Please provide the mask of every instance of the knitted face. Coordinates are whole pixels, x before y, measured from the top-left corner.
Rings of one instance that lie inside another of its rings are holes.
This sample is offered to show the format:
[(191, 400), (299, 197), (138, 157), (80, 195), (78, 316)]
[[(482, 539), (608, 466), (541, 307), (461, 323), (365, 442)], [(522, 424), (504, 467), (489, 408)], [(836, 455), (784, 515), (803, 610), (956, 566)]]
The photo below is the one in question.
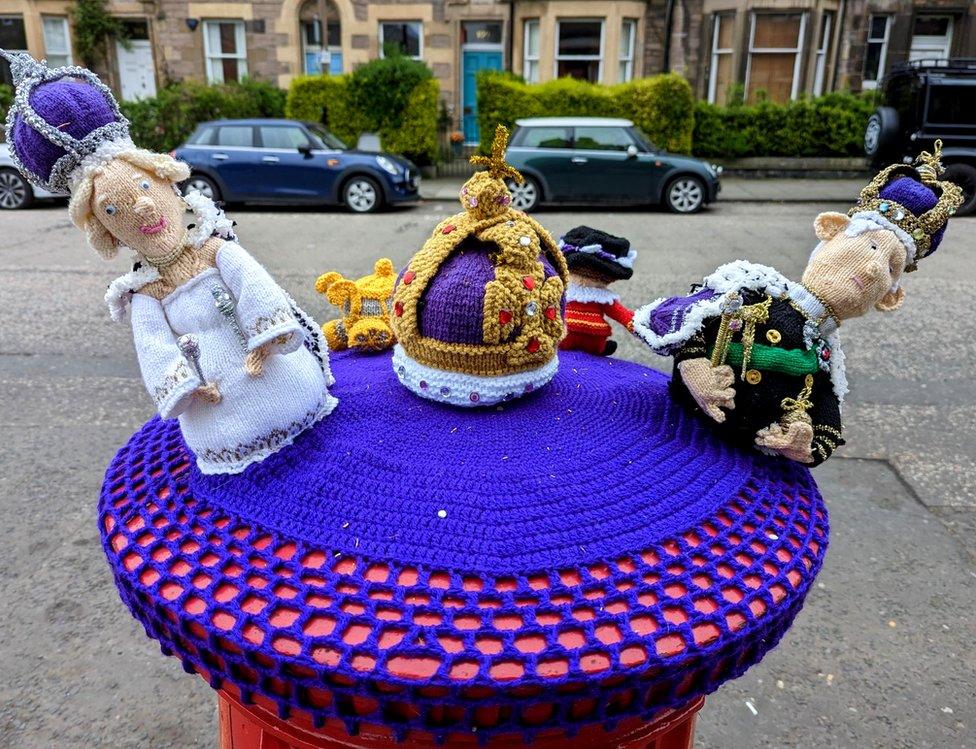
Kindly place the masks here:
[(817, 236), (823, 241), (811, 258), (803, 275), (802, 282), (832, 308), (839, 321), (863, 315), (873, 307), (885, 311), (897, 309), (903, 301), (904, 291), (897, 286), (906, 263), (906, 249), (894, 232), (883, 229), (865, 231), (852, 236), (845, 231), (850, 225), (850, 219), (843, 214), (827, 213), (818, 216), (815, 224)]
[(103, 167), (93, 177), (93, 191), (91, 205), (93, 216), (113, 238), (150, 259), (166, 257), (181, 243), (184, 233), (183, 217), (185, 204), (181, 196), (176, 193), (173, 183), (117, 157)]

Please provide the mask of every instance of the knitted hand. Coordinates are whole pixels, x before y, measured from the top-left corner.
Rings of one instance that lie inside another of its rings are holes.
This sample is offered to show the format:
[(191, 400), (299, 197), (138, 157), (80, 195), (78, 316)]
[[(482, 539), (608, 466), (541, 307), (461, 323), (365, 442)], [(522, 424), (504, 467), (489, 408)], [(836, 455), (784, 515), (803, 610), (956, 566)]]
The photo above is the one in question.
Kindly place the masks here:
[(245, 361), (245, 371), (250, 375), (255, 377), (259, 376), (263, 373), (264, 363), (271, 355), (271, 346), (275, 343), (272, 341), (256, 348), (247, 354)]
[(734, 398), (736, 393), (733, 388), (734, 374), (730, 366), (724, 365), (713, 368), (709, 359), (701, 357), (681, 361), (678, 366), (683, 382), (702, 410), (717, 423), (725, 422), (726, 414), (720, 409), (725, 408), (731, 410), (735, 408)]
[(206, 385), (197, 388), (194, 394), (206, 402), (212, 404), (216, 404), (220, 402), (222, 398), (222, 395), (216, 383), (211, 382)]
[(778, 423), (773, 424), (759, 431), (754, 441), (757, 446), (772, 450), (792, 460), (802, 463), (813, 463), (812, 444), (814, 433), (812, 425), (802, 421), (793, 421), (786, 427)]

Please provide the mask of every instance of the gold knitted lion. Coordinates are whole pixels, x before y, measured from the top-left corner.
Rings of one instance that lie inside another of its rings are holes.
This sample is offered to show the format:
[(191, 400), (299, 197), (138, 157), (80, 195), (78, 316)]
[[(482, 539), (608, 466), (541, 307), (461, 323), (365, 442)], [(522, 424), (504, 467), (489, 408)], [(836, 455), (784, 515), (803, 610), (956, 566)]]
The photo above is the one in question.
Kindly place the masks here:
[(392, 347), (397, 340), (390, 325), (390, 310), (395, 278), (395, 273), (391, 260), (383, 258), (376, 261), (373, 273), (354, 281), (347, 279), (337, 272), (327, 272), (317, 279), (315, 289), (343, 312), (345, 317), (322, 324), (322, 330), (331, 350), (340, 351), (349, 348), (356, 348), (368, 351), (380, 351)]

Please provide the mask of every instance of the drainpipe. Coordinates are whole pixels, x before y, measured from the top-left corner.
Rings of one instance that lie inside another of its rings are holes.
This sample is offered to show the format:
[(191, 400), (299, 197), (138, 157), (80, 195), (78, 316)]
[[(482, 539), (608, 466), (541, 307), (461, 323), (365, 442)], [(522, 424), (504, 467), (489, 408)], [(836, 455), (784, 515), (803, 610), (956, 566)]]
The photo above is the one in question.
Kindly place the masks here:
[(842, 46), (849, 43), (848, 35), (844, 33), (847, 9), (847, 0), (840, 0), (839, 10), (837, 20), (835, 38), (835, 45), (832, 64), (831, 82), (830, 91), (836, 90), (838, 76), (842, 52)]
[(514, 59), (515, 53), (514, 44), (515, 10), (516, 0), (509, 0), (508, 39), (508, 72), (514, 72)]
[(674, 4), (675, 0), (667, 0), (664, 27), (665, 25), (663, 47), (662, 72), (666, 73), (670, 71), (670, 62), (671, 44)]

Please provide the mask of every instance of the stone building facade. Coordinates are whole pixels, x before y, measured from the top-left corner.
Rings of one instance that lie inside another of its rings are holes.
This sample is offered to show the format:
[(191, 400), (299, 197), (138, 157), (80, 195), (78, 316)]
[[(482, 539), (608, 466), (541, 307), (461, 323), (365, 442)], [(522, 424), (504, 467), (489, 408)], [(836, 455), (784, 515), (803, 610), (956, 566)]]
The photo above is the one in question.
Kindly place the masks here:
[[(583, 0), (260, 0), (233, 2), (211, 0), (108, 0), (108, 10), (125, 22), (129, 43), (111, 43), (100, 71), (125, 99), (150, 95), (165, 82), (192, 79), (218, 82), (250, 76), (286, 87), (294, 76), (309, 72), (343, 73), (394, 49), (427, 62), (440, 84), (444, 100), (468, 140), (476, 139), (474, 83), (476, 71), (484, 68), (509, 69), (535, 82), (566, 75), (612, 84), (672, 69), (688, 78), (698, 97), (723, 104), (731, 94), (784, 100), (836, 90), (871, 88), (895, 65), (911, 59), (976, 56), (976, 3), (970, 0), (608, 0), (599, 3)], [(0, 47), (24, 50), (57, 64), (74, 60), (70, 0), (0, 0)]]

